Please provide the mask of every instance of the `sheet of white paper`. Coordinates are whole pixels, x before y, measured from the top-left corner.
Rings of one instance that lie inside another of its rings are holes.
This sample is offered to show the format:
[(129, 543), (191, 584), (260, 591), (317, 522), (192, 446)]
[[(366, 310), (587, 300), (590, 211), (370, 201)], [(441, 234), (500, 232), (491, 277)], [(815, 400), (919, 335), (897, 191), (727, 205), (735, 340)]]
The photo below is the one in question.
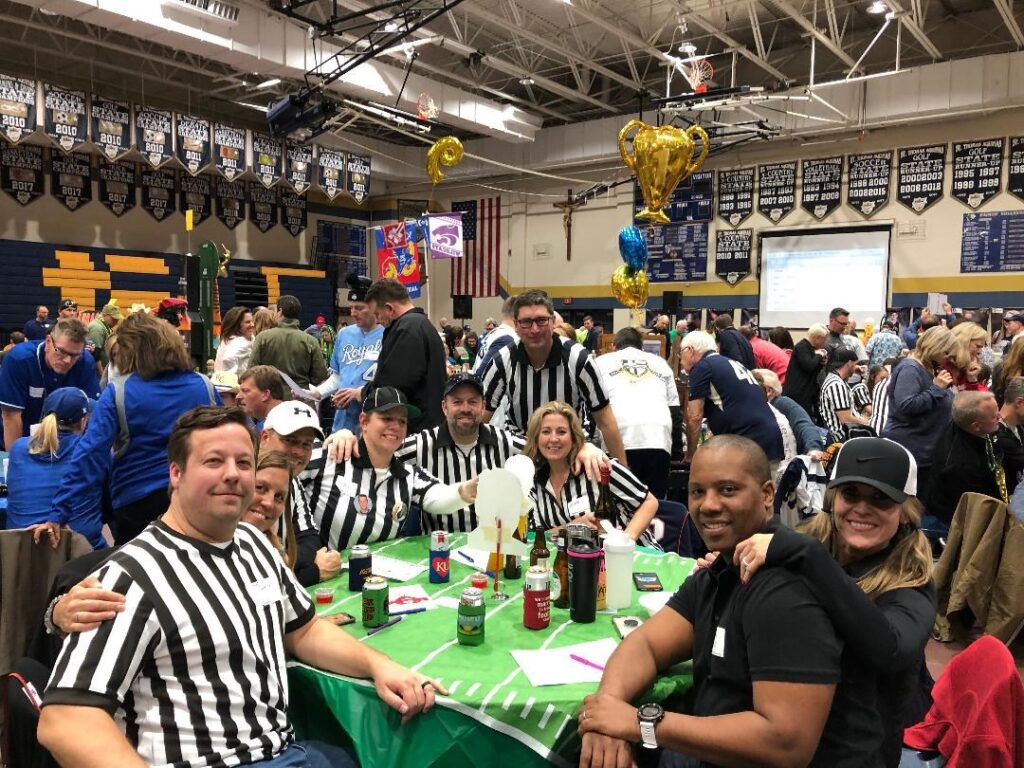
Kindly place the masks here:
[(638, 598), (638, 602), (647, 609), (650, 616), (656, 614), (668, 601), (671, 597), (672, 593), (665, 591), (659, 592), (650, 592), (642, 595)]
[(435, 606), (457, 610), (459, 606), (459, 600), (453, 597), (441, 595), (443, 596), (437, 597), (432, 601)]
[(607, 638), (602, 640), (551, 649), (532, 651), (513, 650), (511, 653), (531, 684), (535, 686), (542, 686), (581, 683), (600, 683), (602, 671), (573, 659), (572, 654), (604, 667), (617, 646), (615, 639)]
[(393, 586), (389, 590), (389, 609), (392, 614), (418, 608), (435, 609), (436, 607), (422, 586), (418, 585)]
[(472, 569), (481, 571), (486, 570), (489, 558), (489, 553), (484, 551), (467, 547), (461, 547), (451, 552), (450, 561)]
[(948, 302), (948, 297), (946, 294), (936, 293), (927, 293), (927, 307), (933, 314), (944, 315), (945, 313), (943, 305)]
[(426, 564), (414, 564), (374, 553), (372, 560), (372, 571), (374, 575), (401, 582), (407, 581), (418, 576), (429, 568)]

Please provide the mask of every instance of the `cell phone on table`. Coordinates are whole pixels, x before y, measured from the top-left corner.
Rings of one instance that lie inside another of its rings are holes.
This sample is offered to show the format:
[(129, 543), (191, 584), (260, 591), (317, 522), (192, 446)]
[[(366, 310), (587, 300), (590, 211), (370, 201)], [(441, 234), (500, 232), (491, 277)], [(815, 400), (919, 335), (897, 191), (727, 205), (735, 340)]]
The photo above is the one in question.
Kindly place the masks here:
[(629, 634), (639, 628), (643, 622), (639, 617), (631, 616), (613, 617), (613, 623), (621, 639), (625, 639)]
[(354, 623), (355, 619), (351, 614), (343, 612), (331, 614), (322, 617), (323, 619), (332, 623), (338, 626), (343, 626)]
[(645, 592), (662, 591), (663, 589), (662, 583), (656, 573), (650, 572), (635, 572), (633, 575), (634, 582), (637, 590)]

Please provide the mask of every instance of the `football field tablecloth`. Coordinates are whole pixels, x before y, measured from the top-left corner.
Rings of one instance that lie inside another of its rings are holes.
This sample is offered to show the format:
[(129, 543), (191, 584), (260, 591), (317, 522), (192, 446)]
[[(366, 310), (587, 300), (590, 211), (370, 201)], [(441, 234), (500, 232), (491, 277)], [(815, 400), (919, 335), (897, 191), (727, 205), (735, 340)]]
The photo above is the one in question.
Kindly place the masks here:
[[(441, 682), (449, 691), (433, 713), (400, 727), (398, 714), (381, 704), (371, 683), (325, 673), (294, 661), (289, 664), (291, 682), (290, 713), (300, 737), (337, 741), (339, 724), (354, 738), (364, 768), (443, 765), (571, 765), (580, 751), (575, 719), (583, 698), (597, 689), (596, 683), (532, 687), (509, 651), (555, 648), (618, 636), (611, 620), (617, 615), (649, 616), (637, 599), (641, 594), (634, 589), (630, 608), (598, 614), (594, 624), (571, 623), (568, 610), (552, 608), (550, 627), (536, 631), (523, 627), (523, 579), (501, 582), (510, 599), (503, 602), (491, 601), (491, 586), (486, 592), (485, 642), (479, 646), (459, 645), (456, 638), (456, 607), (445, 606), (406, 616), (397, 624), (369, 637), (361, 622), (361, 594), (347, 591), (347, 570), (321, 586), (335, 587), (334, 603), (316, 607), (320, 616), (344, 611), (356, 617), (356, 623), (344, 627), (353, 636), (404, 665)], [(694, 561), (648, 550), (637, 550), (632, 570), (657, 572), (666, 593), (674, 592), (696, 565)], [(404, 584), (420, 584), (430, 597), (457, 600), (475, 571), (452, 555), (449, 584), (430, 584), (427, 572)], [(371, 545), (371, 551), (413, 563), (427, 564), (429, 537), (415, 537)], [(675, 674), (659, 679), (649, 698), (660, 701), (691, 686), (688, 665)], [(452, 551), (466, 542), (465, 533), (451, 536)]]

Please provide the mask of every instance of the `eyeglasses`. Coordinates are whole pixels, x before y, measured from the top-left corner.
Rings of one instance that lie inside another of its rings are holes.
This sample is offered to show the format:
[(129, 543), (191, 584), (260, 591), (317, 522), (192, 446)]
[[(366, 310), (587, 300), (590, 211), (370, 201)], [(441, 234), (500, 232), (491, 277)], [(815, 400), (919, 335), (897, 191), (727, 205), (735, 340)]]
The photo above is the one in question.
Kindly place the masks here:
[(49, 338), (55, 353), (62, 358), (70, 360), (75, 360), (82, 357), (82, 352), (73, 353), (57, 345), (52, 336), (49, 336)]
[(536, 327), (542, 329), (548, 326), (552, 320), (552, 316), (539, 316), (541, 317), (518, 319), (516, 321), (516, 325), (522, 329), (529, 329), (532, 327)]

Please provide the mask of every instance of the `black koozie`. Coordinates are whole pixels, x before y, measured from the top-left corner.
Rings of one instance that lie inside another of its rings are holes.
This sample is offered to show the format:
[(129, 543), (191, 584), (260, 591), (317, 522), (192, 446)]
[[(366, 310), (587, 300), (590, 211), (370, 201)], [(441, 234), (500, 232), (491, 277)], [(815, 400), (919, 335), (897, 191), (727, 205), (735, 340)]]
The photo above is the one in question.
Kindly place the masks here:
[(570, 617), (575, 623), (591, 623), (595, 621), (601, 549), (584, 542), (577, 542), (568, 549), (568, 570)]

